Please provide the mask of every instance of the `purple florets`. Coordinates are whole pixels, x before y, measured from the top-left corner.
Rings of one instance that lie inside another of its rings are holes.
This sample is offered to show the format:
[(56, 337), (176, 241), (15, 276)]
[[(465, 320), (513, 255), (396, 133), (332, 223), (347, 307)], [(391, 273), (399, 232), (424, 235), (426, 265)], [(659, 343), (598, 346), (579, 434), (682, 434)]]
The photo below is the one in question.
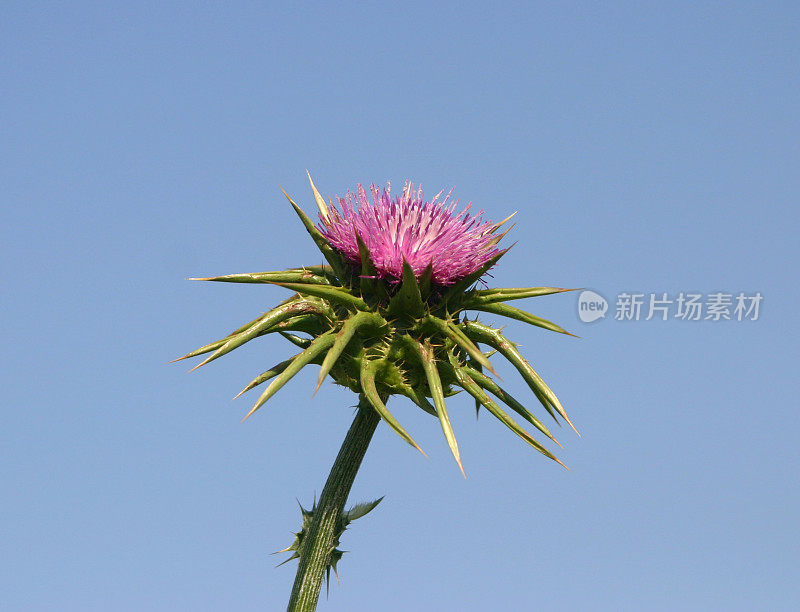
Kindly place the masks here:
[(392, 280), (402, 279), (403, 259), (409, 263), (418, 278), (432, 262), (432, 282), (437, 285), (448, 285), (478, 270), (500, 251), (496, 247), (498, 237), (493, 233), (500, 225), (481, 220), (481, 210), (475, 218), (467, 214), (469, 206), (456, 215), (457, 200), (448, 202), (452, 191), (439, 201), (442, 191), (429, 202), (424, 202), (421, 188), (414, 192), (412, 184), (406, 183), (402, 195), (392, 198), (389, 185), (381, 191), (374, 184), (369, 187), (374, 202), (370, 203), (365, 189), (359, 183), (356, 194), (348, 191), (346, 197), (337, 197), (341, 212), (335, 206), (330, 208), (327, 219), (321, 214), (321, 230), (332, 246), (341, 252), (352, 263), (361, 263), (356, 234), (360, 236), (367, 247), (378, 276)]

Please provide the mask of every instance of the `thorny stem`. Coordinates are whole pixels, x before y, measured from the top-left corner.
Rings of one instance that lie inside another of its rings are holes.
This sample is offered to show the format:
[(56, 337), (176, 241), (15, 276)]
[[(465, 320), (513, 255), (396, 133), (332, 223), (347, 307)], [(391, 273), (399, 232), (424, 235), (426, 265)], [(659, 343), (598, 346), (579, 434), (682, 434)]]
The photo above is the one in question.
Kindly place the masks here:
[(380, 419), (379, 415), (362, 396), (358, 406), (358, 411), (341, 447), (322, 492), (309, 529), (308, 538), (303, 547), (295, 580), (288, 605), (287, 612), (313, 612), (316, 608), (321, 588), (324, 573), (330, 561), (330, 556), (334, 546), (335, 531), (360, 465)]

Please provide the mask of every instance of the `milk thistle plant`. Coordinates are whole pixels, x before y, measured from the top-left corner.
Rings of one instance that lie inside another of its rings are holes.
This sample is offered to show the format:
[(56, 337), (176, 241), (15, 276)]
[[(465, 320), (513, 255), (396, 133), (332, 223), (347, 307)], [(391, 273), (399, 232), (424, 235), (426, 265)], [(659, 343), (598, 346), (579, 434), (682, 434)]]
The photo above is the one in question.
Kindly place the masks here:
[(463, 474), (460, 452), (444, 399), (461, 389), (474, 398), (477, 411), (481, 406), (542, 455), (561, 464), (550, 451), (512, 418), (502, 404), (558, 445), (548, 428), (489, 375), (495, 373), (489, 358), (498, 352), (516, 368), (545, 410), (558, 423), (560, 419), (573, 426), (557, 397), (502, 331), (468, 316), (469, 311), (510, 318), (552, 331), (568, 333), (557, 325), (510, 305), (509, 301), (568, 291), (556, 287), (487, 288), (480, 282), (508, 249), (499, 249), (500, 229), (511, 217), (495, 224), (468, 214), (469, 206), (459, 212), (450, 192), (425, 202), (422, 191), (407, 183), (399, 197), (371, 185), (369, 193), (359, 184), (356, 192), (326, 203), (309, 177), (320, 220), (316, 224), (284, 193), (327, 263), (278, 271), (229, 275), (191, 280), (273, 284), (293, 292), (290, 297), (223, 338), (189, 353), (180, 360), (210, 353), (195, 369), (258, 337), (276, 333), (300, 349), (296, 354), (258, 375), (238, 395), (269, 382), (244, 419), (252, 415), (307, 364), (320, 365), (315, 393), (327, 376), (358, 395), (357, 412), (319, 498), (309, 510), (301, 508), (303, 521), (293, 543), (283, 551), (300, 561), (289, 604), (289, 611), (315, 610), (324, 576), (329, 579), (343, 553), (336, 547), (347, 524), (372, 510), (380, 500), (344, 509), (347, 497), (374, 431), (381, 419), (408, 444), (423, 452), (386, 406), (390, 396), (404, 396), (438, 420), (451, 452)]

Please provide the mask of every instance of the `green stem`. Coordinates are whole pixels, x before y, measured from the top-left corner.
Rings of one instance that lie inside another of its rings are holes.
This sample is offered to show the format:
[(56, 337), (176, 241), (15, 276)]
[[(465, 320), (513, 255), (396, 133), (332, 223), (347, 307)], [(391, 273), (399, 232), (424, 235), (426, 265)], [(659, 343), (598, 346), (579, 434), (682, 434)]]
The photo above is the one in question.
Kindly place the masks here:
[(329, 563), (334, 544), (335, 531), (342, 515), (346, 501), (359, 468), (380, 418), (378, 414), (365, 399), (361, 398), (356, 416), (339, 451), (321, 495), (309, 529), (308, 538), (302, 549), (298, 569), (288, 605), (288, 612), (313, 612), (316, 608), (321, 588), (324, 573)]

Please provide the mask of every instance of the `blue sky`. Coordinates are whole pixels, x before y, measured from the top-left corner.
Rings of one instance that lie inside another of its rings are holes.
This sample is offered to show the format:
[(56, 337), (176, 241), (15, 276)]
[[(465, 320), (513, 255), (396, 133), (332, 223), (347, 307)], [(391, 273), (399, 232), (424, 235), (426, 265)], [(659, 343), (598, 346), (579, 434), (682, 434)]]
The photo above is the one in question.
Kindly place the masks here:
[[(296, 566), (274, 567), (301, 519), (295, 497), (307, 505), (322, 485), (351, 419), (353, 397), (329, 383), (312, 399), (314, 368), (302, 373), (244, 425), (249, 399), (229, 400), (252, 377), (286, 356), (292, 348), (270, 336), (193, 373), (167, 361), (232, 330), (285, 297), (273, 286), (190, 284), (185, 277), (278, 269), (319, 262), (320, 257), (280, 193), (280, 184), (311, 212), (306, 168), (324, 194), (342, 194), (357, 183), (419, 181), (431, 195), (445, 187), (497, 220), (516, 210), (515, 246), (495, 272), (491, 284), (589, 287), (610, 300), (609, 317), (588, 325), (577, 319), (577, 293), (538, 298), (525, 306), (581, 335), (579, 340), (512, 323), (508, 331), (559, 395), (583, 436), (559, 431), (568, 472), (544, 459), (461, 397), (449, 404), (468, 478), (462, 479), (436, 424), (400, 399), (389, 405), (430, 457), (426, 460), (381, 425), (354, 486), (352, 501), (387, 496), (380, 507), (345, 533), (339, 585), (319, 609), (449, 610), (542, 609), (556, 610), (797, 609), (799, 552), (797, 282), (800, 175), (799, 9), (796, 3), (509, 3), (493, 6), (470, 3), (72, 3), (5, 3), (0, 21), (0, 174), (2, 269), (0, 385), (4, 393), (0, 431), (0, 607), (7, 610), (278, 610), (284, 608)], [(758, 321), (614, 321), (614, 301), (621, 292), (763, 294)], [(509, 391), (536, 403), (511, 368), (500, 367)]]

